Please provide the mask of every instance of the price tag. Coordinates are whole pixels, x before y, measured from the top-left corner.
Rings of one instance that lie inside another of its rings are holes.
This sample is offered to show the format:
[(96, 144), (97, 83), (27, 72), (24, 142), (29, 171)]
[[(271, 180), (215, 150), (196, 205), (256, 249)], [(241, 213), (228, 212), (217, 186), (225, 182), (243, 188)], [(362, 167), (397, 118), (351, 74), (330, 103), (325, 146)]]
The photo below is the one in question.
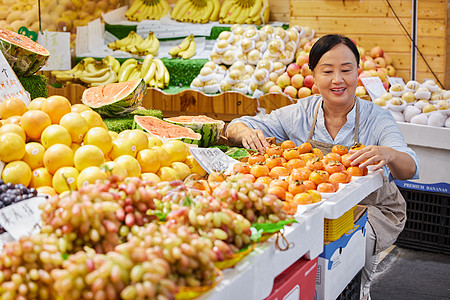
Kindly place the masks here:
[(101, 23), (100, 19), (98, 18), (88, 23), (88, 48), (91, 53), (96, 53), (103, 50), (105, 48), (103, 43), (104, 29), (104, 23)]
[(124, 20), (126, 23), (127, 19), (125, 16), (126, 11), (128, 10), (128, 6), (124, 6), (108, 12), (106, 13), (102, 13), (102, 17), (104, 21), (108, 24), (114, 25), (118, 25), (122, 23)]
[(40, 231), (41, 223), (41, 211), (38, 206), (45, 201), (45, 197), (35, 197), (8, 206), (0, 209), (0, 225), (16, 240), (23, 236), (31, 235)]
[(372, 100), (373, 100), (379, 97), (385, 93), (386, 93), (386, 91), (382, 83), (381, 79), (377, 76), (372, 76), (374, 77), (365, 77), (361, 78), (361, 81)]
[(405, 84), (403, 78), (397, 77), (391, 77), (387, 76), (388, 81), (391, 86), (397, 84), (401, 84), (404, 88)]
[(214, 171), (222, 172), (226, 173), (230, 173), (233, 167), (238, 161), (230, 157), (217, 148), (204, 148), (190, 147), (190, 152), (205, 171), (211, 173)]
[(0, 103), (9, 98), (13, 97), (17, 98), (21, 100), (25, 103), (27, 108), (31, 100), (29, 93), (24, 89), (21, 83), (14, 72), (1, 51), (0, 52)]
[(70, 41), (70, 32), (51, 32), (47, 30), (39, 33), (38, 39), (38, 43), (47, 49), (50, 53), (50, 57), (47, 64), (40, 70), (46, 71), (57, 70), (68, 70), (71, 68)]
[(88, 26), (79, 26), (77, 27), (76, 40), (76, 45), (75, 43), (76, 51), (76, 55), (77, 57), (81, 57), (85, 55), (87, 53), (89, 53), (88, 36)]

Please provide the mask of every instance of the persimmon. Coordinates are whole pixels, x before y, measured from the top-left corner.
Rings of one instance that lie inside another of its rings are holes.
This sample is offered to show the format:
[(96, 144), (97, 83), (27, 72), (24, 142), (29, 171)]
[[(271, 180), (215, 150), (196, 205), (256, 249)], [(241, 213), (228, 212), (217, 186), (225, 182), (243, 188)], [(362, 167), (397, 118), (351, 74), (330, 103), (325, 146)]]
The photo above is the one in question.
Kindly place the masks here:
[(295, 147), (295, 143), (293, 141), (289, 140), (286, 140), (281, 143), (281, 148), (285, 150), (286, 149), (296, 148)]
[(286, 162), (286, 166), (289, 166), (293, 168), (291, 169), (301, 168), (306, 166), (306, 163), (302, 160), (299, 158), (295, 158)]
[(337, 161), (330, 161), (329, 163), (325, 165), (325, 169), (328, 173), (332, 174), (334, 173), (341, 172), (346, 169), (345, 168), (343, 164), (341, 162)]
[(312, 204), (313, 202), (313, 197), (309, 194), (305, 192), (303, 193), (301, 193), (294, 195), (292, 202), (298, 205)]
[(274, 179), (270, 182), (269, 186), (279, 186), (286, 190), (287, 192), (289, 185), (289, 184), (286, 180), (280, 179)]
[(348, 150), (346, 146), (340, 145), (334, 145), (332, 148), (332, 152), (338, 154), (342, 156), (343, 155), (348, 153)]
[(262, 154), (258, 153), (254, 153), (256, 154), (252, 154), (249, 158), (248, 156), (248, 161), (247, 161), (250, 166), (255, 164), (258, 163), (262, 163), (266, 161), (266, 157)]
[(296, 169), (293, 169), (291, 173), (291, 180), (295, 181), (299, 180), (298, 181), (308, 180), (310, 175), (312, 171), (310, 169), (304, 168), (300, 168)]
[(341, 183), (345, 183), (343, 184), (350, 182), (351, 178), (351, 175), (345, 170), (343, 171), (330, 174), (329, 181), (332, 182)]
[(209, 174), (208, 179), (209, 182), (222, 182), (226, 180), (227, 179), (226, 175), (221, 172), (219, 172), (213, 171), (213, 172)]
[(284, 149), (281, 147), (275, 144), (270, 144), (266, 149), (266, 154), (270, 157), (275, 155), (280, 156), (282, 155)]
[(317, 157), (314, 158), (307, 161), (309, 162), (306, 163), (306, 167), (312, 171), (315, 170), (324, 170), (324, 163)]
[(325, 182), (318, 184), (316, 190), (321, 193), (333, 193), (337, 190), (333, 184), (329, 182)]
[(320, 193), (316, 190), (308, 190), (306, 193), (310, 195), (312, 198), (312, 202), (315, 203), (320, 202), (322, 199), (322, 197)]
[(296, 194), (306, 192), (306, 187), (303, 183), (303, 181), (291, 181), (289, 184), (288, 190), (291, 194), (295, 196)]
[(283, 158), (277, 155), (272, 155), (274, 156), (267, 157), (266, 160), (266, 165), (271, 169), (277, 166), (282, 166), (284, 161)]
[(270, 171), (268, 167), (266, 165), (262, 164), (253, 164), (250, 169), (250, 173), (257, 178), (260, 177), (264, 176), (268, 176)]
[(328, 164), (331, 161), (336, 161), (341, 162), (341, 155), (340, 155), (336, 153), (331, 152), (331, 153), (326, 154), (323, 159), (324, 164)]
[(287, 190), (286, 195), (286, 196), (285, 200), (288, 201), (292, 201), (293, 197), (293, 195), (289, 192)]
[(364, 172), (363, 168), (361, 168), (358, 166), (350, 166), (347, 170), (350, 174), (352, 176), (364, 176)]
[(297, 205), (294, 204), (287, 200), (283, 202), (283, 206), (282, 209), (289, 215), (294, 215), (297, 211)]
[(351, 166), (351, 162), (353, 162), (348, 158), (352, 155), (347, 153), (347, 154), (342, 155), (341, 157), (341, 161), (345, 168), (347, 168)]
[(275, 195), (279, 198), (284, 200), (286, 195), (286, 190), (279, 186), (270, 186), (269, 184), (268, 192), (269, 194), (273, 194)]
[(300, 154), (299, 157), (306, 165), (307, 161), (316, 157), (317, 156), (312, 153), (302, 153), (304, 154)]
[(359, 150), (365, 147), (366, 146), (358, 142), (356, 142), (349, 148), (352, 150)]
[(313, 148), (311, 144), (308, 142), (304, 142), (306, 143), (303, 143), (299, 146), (298, 147), (299, 153), (302, 154), (311, 152)]
[(269, 176), (264, 176), (260, 177), (257, 177), (255, 180), (255, 182), (262, 183), (268, 185), (270, 185), (270, 183), (273, 179)]
[(250, 173), (250, 166), (246, 163), (237, 163), (233, 166), (232, 173), (237, 174), (235, 173), (248, 174)]
[(315, 183), (310, 180), (304, 180), (303, 183), (305, 186), (307, 190), (307, 191), (312, 190), (316, 190), (316, 186), (317, 186)]
[(321, 150), (317, 148), (313, 148), (312, 151), (313, 154), (321, 159), (323, 159), (324, 155), (322, 151)]
[(300, 158), (299, 157), (299, 152), (297, 148), (288, 148), (290, 149), (285, 149), (283, 152), (283, 157), (288, 161), (292, 159)]
[(277, 167), (272, 168), (269, 173), (269, 176), (275, 179), (277, 179), (280, 177), (284, 177), (289, 175), (289, 173), (287, 169), (285, 167), (281, 166), (277, 166)]
[(313, 170), (309, 178), (313, 183), (317, 185), (324, 182), (328, 181), (329, 175), (330, 174), (326, 171), (322, 170)]

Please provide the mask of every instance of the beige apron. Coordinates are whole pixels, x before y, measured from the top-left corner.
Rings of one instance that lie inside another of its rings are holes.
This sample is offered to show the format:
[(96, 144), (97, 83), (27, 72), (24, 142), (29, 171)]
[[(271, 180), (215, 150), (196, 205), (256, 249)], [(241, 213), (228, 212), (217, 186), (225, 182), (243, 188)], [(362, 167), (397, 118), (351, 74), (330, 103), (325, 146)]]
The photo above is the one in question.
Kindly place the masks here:
[[(371, 193), (358, 204), (368, 206), (368, 220), (375, 232), (376, 238), (375, 255), (386, 249), (395, 242), (398, 236), (403, 229), (406, 221), (406, 203), (394, 182), (389, 182), (387, 178), (383, 175), (383, 185), (377, 190)], [(319, 109), (322, 104), (322, 99), (318, 104), (314, 114), (314, 118), (307, 141), (314, 147), (319, 149), (325, 154), (332, 152), (333, 144), (312, 140), (313, 135)], [(359, 100), (355, 98), (356, 111), (355, 114), (355, 124), (354, 143), (358, 142), (359, 121), (360, 109)]]

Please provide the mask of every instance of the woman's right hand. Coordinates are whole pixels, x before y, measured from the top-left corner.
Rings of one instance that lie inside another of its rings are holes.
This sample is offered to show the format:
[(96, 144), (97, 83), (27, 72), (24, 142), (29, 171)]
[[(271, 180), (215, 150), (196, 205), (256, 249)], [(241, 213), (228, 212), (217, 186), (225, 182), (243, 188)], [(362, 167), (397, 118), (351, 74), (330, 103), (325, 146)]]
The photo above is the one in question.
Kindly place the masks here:
[(261, 130), (253, 129), (242, 123), (234, 123), (226, 130), (227, 137), (229, 141), (236, 145), (241, 144), (246, 148), (256, 150), (263, 154), (265, 153), (266, 149), (269, 145), (264, 135)]

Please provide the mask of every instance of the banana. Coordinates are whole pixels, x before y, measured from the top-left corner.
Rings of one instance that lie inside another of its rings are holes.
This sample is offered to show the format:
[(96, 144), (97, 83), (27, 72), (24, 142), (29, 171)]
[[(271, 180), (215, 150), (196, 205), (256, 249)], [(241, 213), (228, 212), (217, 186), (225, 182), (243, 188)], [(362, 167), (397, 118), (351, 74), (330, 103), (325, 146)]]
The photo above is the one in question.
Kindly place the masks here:
[(57, 81), (63, 83), (69, 81), (73, 81), (75, 79), (75, 75), (72, 73), (58, 73), (54, 74), (53, 71), (51, 74), (55, 77)]
[(244, 7), (236, 18), (235, 21), (236, 24), (242, 24), (246, 22), (244, 21), (248, 18), (250, 10), (251, 7)]
[(188, 59), (195, 55), (196, 47), (196, 43), (193, 38), (191, 41), (188, 48), (184, 51), (181, 51), (178, 55), (184, 59)]
[(127, 50), (124, 50), (133, 54), (137, 52), (136, 45), (137, 45), (143, 42), (144, 40), (139, 34), (135, 33), (134, 32), (132, 40), (130, 42), (125, 48)]
[(109, 73), (110, 68), (105, 68), (104, 70), (105, 72), (100, 76), (90, 77), (92, 76), (84, 76), (80, 77), (80, 80), (85, 83), (91, 84), (95, 82), (100, 83), (106, 81), (109, 76), (110, 76), (110, 71)]
[(110, 55), (107, 55), (102, 61), (108, 66), (110, 66), (115, 73), (118, 73), (120, 69), (120, 63), (117, 59)]
[[(157, 67), (155, 62), (153, 61), (152, 61), (150, 66), (146, 74), (145, 74), (143, 78), (142, 75), (141, 76), (144, 80), (144, 82), (148, 85), (149, 83), (154, 77), (156, 73), (156, 69)], [(142, 69), (141, 72), (142, 74)]]
[(152, 54), (148, 54), (144, 59), (143, 63), (142, 64), (140, 76), (142, 79), (146, 75), (149, 69), (152, 64), (153, 60), (153, 56)]
[(93, 87), (97, 86), (104, 85), (116, 82), (117, 80), (117, 76), (116, 72), (114, 72), (111, 68), (108, 73), (108, 77), (105, 81), (101, 82), (94, 82), (90, 83), (90, 86)]
[(130, 74), (128, 79), (127, 80), (127, 81), (131, 81), (136, 80), (140, 78), (141, 78), (140, 75), (140, 69), (141, 71), (140, 65), (137, 65), (132, 71)]
[(150, 48), (146, 49), (147, 50), (143, 53), (146, 54), (152, 54), (153, 56), (157, 56), (160, 44), (159, 40), (156, 37), (154, 33), (152, 33), (152, 43)]
[(166, 0), (161, 0), (162, 5), (164, 9), (162, 14), (161, 17), (161, 18), (167, 15), (170, 11), (170, 6)]
[(164, 9), (161, 5), (161, 2), (159, 1), (153, 5), (154, 9), (153, 14), (151, 15), (149, 19), (155, 19), (157, 20), (161, 18), (160, 16), (162, 13)]
[(229, 24), (234, 22), (237, 16), (241, 13), (242, 9), (242, 8), (239, 4), (235, 3), (236, 4), (232, 6), (229, 11), (225, 18), (223, 19), (223, 23)]
[(164, 85), (167, 86), (169, 85), (170, 79), (170, 74), (166, 66), (164, 65), (165, 72), (164, 73)]
[(211, 13), (213, 12), (214, 6), (213, 2), (210, 0), (208, 1), (206, 1), (206, 5), (203, 9), (202, 7), (202, 12), (200, 16), (199, 17), (199, 23), (207, 23), (210, 19)]
[(214, 8), (212, 12), (210, 17), (210, 21), (218, 21), (219, 19), (219, 15), (221, 7), (219, 0), (209, 0), (213, 2)]
[(117, 50), (129, 44), (129, 43), (132, 39), (134, 31), (130, 31), (128, 35), (125, 38), (117, 40), (113, 42), (108, 44), (108, 47), (114, 50)]
[(186, 17), (194, 13), (196, 7), (190, 0), (186, 6), (186, 10), (184, 10), (180, 11), (180, 14), (178, 19), (176, 20), (183, 22), (190, 20)]
[(220, 20), (222, 20), (226, 18), (227, 14), (233, 5), (237, 3), (236, 2), (235, 0), (225, 0), (222, 4), (220, 8), (219, 15)]
[(154, 60), (156, 64), (156, 70), (155, 79), (158, 81), (163, 80), (165, 67), (163, 62), (158, 58), (154, 58)]
[(136, 64), (138, 63), (136, 59), (132, 58), (131, 58), (129, 59), (128, 59), (124, 62), (122, 64), (119, 70), (118, 74), (122, 73), (125, 68), (130, 64)]
[(148, 35), (143, 41), (142, 43), (136, 45), (136, 48), (139, 52), (144, 53), (147, 49), (151, 47), (152, 43), (153, 43), (152, 36), (154, 33), (150, 31)]
[(269, 20), (270, 10), (269, 4), (269, 0), (265, 0), (264, 5), (264, 9), (265, 7), (263, 14), (264, 19), (263, 20), (264, 24), (267, 24)]
[(252, 6), (248, 16), (249, 18), (253, 18), (254, 16), (259, 15), (261, 14), (262, 4), (262, 0), (255, 0), (255, 2), (253, 6)]
[(123, 72), (119, 72), (118, 76), (118, 80), (119, 82), (123, 82), (128, 81), (131, 73), (136, 69), (137, 63), (133, 64), (129, 64), (121, 71)]
[(125, 13), (125, 15), (128, 19), (136, 13), (144, 4), (141, 0), (134, 0), (134, 2), (133, 3)]
[(186, 37), (185, 37), (182, 42), (178, 45), (169, 50), (169, 52), (168, 53), (173, 57), (177, 56), (178, 53), (187, 49), (189, 46), (191, 39), (194, 36), (190, 35)]
[(154, 8), (146, 3), (145, 4), (140, 11), (139, 14), (136, 15), (136, 21), (140, 22), (147, 18), (148, 15), (152, 14)]
[(188, 0), (178, 0), (176, 4), (172, 10), (170, 15), (172, 19), (178, 20), (184, 13), (187, 9), (188, 3), (190, 3), (190, 1)]

